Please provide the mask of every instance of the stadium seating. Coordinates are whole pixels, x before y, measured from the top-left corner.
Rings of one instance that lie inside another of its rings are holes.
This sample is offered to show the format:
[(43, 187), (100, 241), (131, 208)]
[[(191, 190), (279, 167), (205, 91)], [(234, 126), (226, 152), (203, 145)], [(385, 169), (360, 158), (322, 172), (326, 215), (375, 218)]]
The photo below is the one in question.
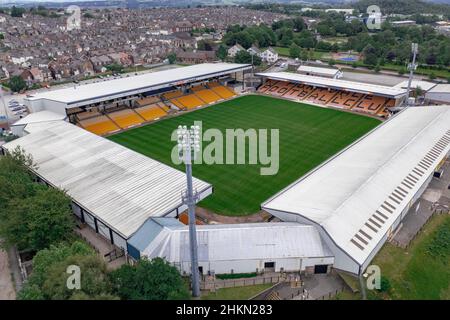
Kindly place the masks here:
[(212, 103), (222, 99), (219, 95), (217, 95), (213, 90), (207, 89), (203, 89), (205, 90), (201, 90), (195, 91), (195, 95), (201, 99), (203, 101), (207, 103)]
[(371, 114), (376, 114), (383, 108), (386, 103), (386, 98), (377, 96), (369, 95), (365, 95), (352, 109), (359, 112), (363, 112)]
[(98, 115), (102, 115), (96, 110), (93, 110), (93, 109), (89, 111), (86, 111), (76, 114), (76, 116), (79, 121), (90, 118), (100, 116)]
[(180, 90), (176, 90), (174, 91), (168, 92), (162, 95), (164, 99), (170, 100), (178, 97), (183, 95), (183, 92)]
[(159, 102), (160, 100), (160, 98), (155, 96), (149, 96), (151, 97), (147, 97), (137, 100), (136, 102), (138, 105), (140, 107), (153, 104)]
[(264, 93), (274, 85), (279, 82), (274, 80), (268, 79), (265, 83), (260, 86), (257, 91), (261, 93)]
[(277, 96), (282, 96), (286, 93), (293, 87), (295, 86), (295, 84), (287, 82), (280, 81), (269, 88), (265, 93)]
[(207, 88), (202, 85), (197, 85), (195, 86), (194, 86), (190, 89), (195, 92), (198, 91), (204, 90)]
[(189, 94), (176, 98), (177, 102), (181, 103), (181, 105), (188, 109), (190, 109), (198, 107), (204, 105), (204, 102), (198, 98), (195, 94)]
[(80, 121), (80, 125), (87, 130), (93, 133), (98, 135), (102, 135), (114, 132), (120, 130), (120, 128), (106, 116), (102, 115), (94, 118), (92, 118)]
[(124, 109), (126, 110), (122, 110), (114, 112), (109, 114), (109, 117), (118, 125), (123, 129), (129, 128), (140, 124), (144, 122), (144, 119), (131, 109)]
[(185, 106), (182, 104), (176, 99), (171, 99), (170, 102), (177, 107), (182, 110), (185, 109)]
[(160, 107), (159, 103), (155, 104), (154, 104), (147, 106), (141, 107), (134, 110), (139, 114), (139, 115), (147, 121), (149, 121), (157, 119), (166, 115), (167, 114), (165, 110), (164, 109)]
[(169, 107), (165, 104), (162, 102), (158, 102), (157, 105), (167, 113), (170, 111), (170, 107)]
[(216, 86), (211, 87), (211, 88), (216, 94), (225, 99), (231, 98), (232, 97), (236, 95), (236, 94), (232, 89), (221, 85), (218, 85)]
[(316, 88), (307, 98), (306, 100), (319, 104), (323, 104), (324, 105), (326, 104), (336, 95), (337, 91), (333, 89), (321, 88)]
[(363, 94), (351, 92), (339, 91), (328, 103), (328, 105), (339, 108), (350, 109), (352, 109), (356, 104), (363, 96)]

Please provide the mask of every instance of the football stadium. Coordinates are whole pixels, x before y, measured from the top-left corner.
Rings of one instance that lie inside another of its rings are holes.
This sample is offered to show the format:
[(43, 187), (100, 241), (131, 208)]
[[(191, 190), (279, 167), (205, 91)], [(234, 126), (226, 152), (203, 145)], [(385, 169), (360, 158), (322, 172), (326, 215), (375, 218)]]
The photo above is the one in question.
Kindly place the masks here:
[(12, 125), (13, 132), (21, 137), (2, 146), (2, 152), (10, 152), (19, 146), (32, 155), (36, 166), (30, 169), (42, 183), (65, 190), (72, 199), (73, 211), (80, 223), (92, 229), (131, 259), (163, 257), (186, 274), (190, 273), (189, 238), (182, 196), (186, 189), (184, 166), (172, 163), (171, 153), (177, 141), (171, 141), (171, 134), (180, 125), (190, 125), (201, 120), (203, 130), (214, 128), (223, 132), (229, 129), (279, 129), (279, 169), (275, 175), (260, 175), (260, 166), (248, 164), (215, 165), (199, 164), (193, 166), (194, 186), (199, 195), (198, 206), (214, 214), (230, 217), (244, 217), (265, 211), (271, 218), (264, 222), (210, 224), (203, 221), (197, 228), (200, 272), (204, 274), (259, 272), (264, 270), (327, 273), (333, 268), (360, 276), (383, 245), (394, 233), (450, 153), (450, 105), (410, 107), (392, 114), (406, 100), (406, 89), (286, 72), (255, 73), (262, 81), (257, 87), (247, 87), (244, 80), (247, 73), (252, 73), (252, 66), (244, 64), (208, 63), (149, 73), (142, 75), (40, 93), (27, 97), (26, 104), (33, 113)]

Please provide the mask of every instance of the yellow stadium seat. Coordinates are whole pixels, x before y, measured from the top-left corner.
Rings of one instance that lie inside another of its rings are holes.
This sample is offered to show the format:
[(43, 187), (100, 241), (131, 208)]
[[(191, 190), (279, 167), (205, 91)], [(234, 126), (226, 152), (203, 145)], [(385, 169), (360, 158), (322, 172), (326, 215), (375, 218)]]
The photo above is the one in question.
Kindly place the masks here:
[(220, 86), (212, 87), (212, 90), (216, 93), (221, 97), (225, 99), (227, 99), (232, 97), (236, 95), (232, 90), (224, 86), (218, 85)]
[(144, 119), (143, 119), (137, 114), (132, 110), (128, 109), (110, 113), (109, 113), (110, 118), (116, 123), (123, 129), (124, 129), (138, 125), (144, 122)]
[(177, 98), (176, 100), (188, 109), (190, 109), (198, 107), (204, 105), (204, 102), (199, 99), (195, 94), (190, 94)]
[(221, 97), (212, 90), (208, 89), (203, 90), (197, 91), (194, 93), (202, 100), (207, 103), (212, 103), (222, 99)]
[(135, 111), (147, 121), (149, 121), (162, 117), (166, 115), (166, 112), (156, 104), (152, 104), (154, 105), (147, 106), (140, 108), (135, 109)]
[(98, 117), (89, 119), (88, 120), (80, 121), (81, 126), (87, 130), (93, 133), (98, 135), (102, 135), (116, 131), (120, 130), (120, 128), (115, 124), (107, 117), (102, 115)]

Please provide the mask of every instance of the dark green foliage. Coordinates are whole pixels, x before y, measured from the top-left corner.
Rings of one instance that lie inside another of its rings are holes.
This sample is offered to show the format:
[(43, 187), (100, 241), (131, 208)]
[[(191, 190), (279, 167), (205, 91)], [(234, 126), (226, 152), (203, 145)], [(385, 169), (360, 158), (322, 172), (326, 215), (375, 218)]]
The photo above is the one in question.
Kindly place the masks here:
[(381, 276), (380, 284), (380, 288), (379, 291), (384, 292), (388, 292), (390, 290), (391, 286), (389, 279), (383, 276)]
[[(39, 251), (33, 259), (33, 272), (18, 295), (18, 298), (22, 300), (64, 300), (71, 299), (75, 300), (86, 299), (118, 299), (111, 294), (111, 288), (108, 277), (105, 263), (97, 255), (93, 249), (83, 242), (75, 241), (71, 245), (65, 244), (61, 244)], [(67, 267), (74, 264), (80, 268), (81, 289), (67, 289), (67, 279), (71, 274), (67, 273)]]
[(427, 251), (429, 255), (443, 259), (449, 259), (450, 255), (450, 219), (447, 219), (438, 229), (433, 237), (427, 247)]
[(19, 92), (26, 88), (27, 87), (26, 83), (21, 76), (13, 76), (9, 79), (8, 83), (8, 87), (14, 92)]
[(220, 274), (216, 275), (216, 278), (221, 279), (233, 279), (246, 278), (250, 278), (255, 277), (258, 275), (255, 273), (235, 273), (233, 274)]
[(253, 55), (253, 58), (252, 55), (250, 53), (244, 50), (240, 50), (236, 55), (234, 59), (234, 62), (239, 63), (244, 63), (251, 64), (253, 60), (253, 65), (255, 65), (257, 66), (261, 64), (262, 63), (261, 58), (256, 55)]
[(142, 259), (134, 266), (124, 265), (110, 274), (111, 281), (113, 285), (115, 293), (122, 299), (131, 300), (167, 300), (188, 299), (189, 295), (186, 285), (177, 269), (161, 258), (156, 258), (152, 260)]
[(0, 201), (2, 205), (0, 212), (0, 236), (4, 241), (3, 245), (7, 247), (17, 245), (19, 249), (26, 249), (34, 251), (42, 249), (66, 239), (70, 235), (73, 228), (73, 223), (69, 199), (64, 192), (35, 183), (27, 168), (36, 168), (31, 157), (27, 156), (21, 148), (16, 148), (10, 155), (0, 158)]

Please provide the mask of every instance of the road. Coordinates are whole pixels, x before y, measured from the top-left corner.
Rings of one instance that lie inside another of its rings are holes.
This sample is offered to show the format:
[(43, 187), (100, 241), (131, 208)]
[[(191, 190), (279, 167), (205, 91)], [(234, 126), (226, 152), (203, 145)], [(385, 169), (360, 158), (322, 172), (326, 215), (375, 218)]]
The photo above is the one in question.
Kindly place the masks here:
[(7, 252), (1, 249), (0, 250), (0, 300), (16, 300), (16, 295), (13, 284), (11, 276), (11, 271), (9, 265), (9, 260)]

